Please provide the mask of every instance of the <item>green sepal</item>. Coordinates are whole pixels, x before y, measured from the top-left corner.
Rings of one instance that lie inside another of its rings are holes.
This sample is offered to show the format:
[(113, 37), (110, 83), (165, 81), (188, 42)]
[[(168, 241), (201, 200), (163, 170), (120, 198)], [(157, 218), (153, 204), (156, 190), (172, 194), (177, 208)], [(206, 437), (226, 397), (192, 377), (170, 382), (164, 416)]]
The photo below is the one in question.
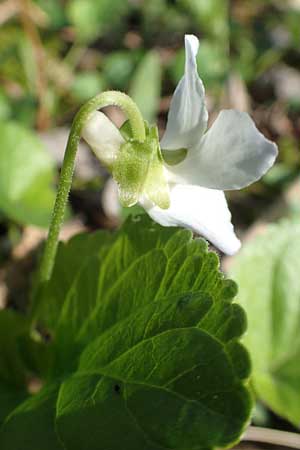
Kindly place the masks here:
[(158, 133), (157, 128), (158, 127), (154, 126), (149, 129), (149, 136), (151, 140), (151, 144), (153, 145), (152, 159), (149, 167), (147, 177), (145, 182), (144, 191), (151, 201), (161, 208), (165, 209), (169, 208), (170, 204), (169, 187), (166, 179), (164, 173), (163, 160), (158, 139)]
[(112, 174), (119, 187), (119, 195), (120, 201), (123, 206), (128, 207), (135, 205), (138, 201), (140, 196), (142, 193), (151, 158), (152, 146), (149, 146), (147, 142), (142, 143), (132, 140), (131, 140), (121, 145), (118, 156), (114, 165)]
[(141, 143), (131, 138), (132, 134), (129, 122), (127, 120), (119, 130), (127, 142), (121, 146), (116, 162), (114, 165), (112, 174), (119, 186), (119, 193), (120, 201), (123, 206), (128, 207), (135, 205), (144, 192), (150, 200), (159, 207), (164, 209), (168, 208), (170, 204), (168, 184), (164, 176), (163, 161), (160, 149), (157, 127), (153, 126), (149, 127), (145, 121), (146, 137), (145, 142)]
[[(128, 120), (126, 120), (122, 125), (119, 130), (123, 138), (127, 141), (132, 140), (133, 138), (132, 127), (131, 129), (130, 121)], [(148, 134), (149, 130), (149, 126), (147, 121), (144, 121), (145, 131), (146, 129), (146, 135)]]

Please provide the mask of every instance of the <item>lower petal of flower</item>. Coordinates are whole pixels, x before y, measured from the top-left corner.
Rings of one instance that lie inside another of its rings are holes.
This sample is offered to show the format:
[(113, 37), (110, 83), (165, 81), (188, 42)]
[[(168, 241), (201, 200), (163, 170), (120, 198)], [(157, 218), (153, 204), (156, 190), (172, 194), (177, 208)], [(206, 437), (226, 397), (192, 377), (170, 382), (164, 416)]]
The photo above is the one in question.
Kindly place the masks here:
[(156, 206), (145, 198), (140, 202), (152, 219), (164, 226), (178, 226), (190, 229), (194, 232), (203, 236), (223, 252), (229, 255), (236, 253), (239, 249), (241, 244), (234, 232), (233, 226), (231, 222), (231, 214), (228, 208), (225, 196), (223, 191), (190, 185), (178, 185), (171, 186), (170, 195), (171, 202), (169, 209), (162, 209)]

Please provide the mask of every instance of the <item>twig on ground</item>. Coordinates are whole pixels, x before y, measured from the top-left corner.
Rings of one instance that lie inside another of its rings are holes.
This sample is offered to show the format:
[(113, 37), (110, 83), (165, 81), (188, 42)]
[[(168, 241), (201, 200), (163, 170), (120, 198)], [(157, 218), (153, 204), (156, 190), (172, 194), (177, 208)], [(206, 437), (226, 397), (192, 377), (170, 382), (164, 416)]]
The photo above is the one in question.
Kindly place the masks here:
[(300, 434), (273, 429), (251, 426), (247, 430), (242, 439), (244, 441), (248, 441), (261, 443), (268, 444), (273, 444), (279, 446), (283, 446), (289, 448), (296, 449), (300, 450)]

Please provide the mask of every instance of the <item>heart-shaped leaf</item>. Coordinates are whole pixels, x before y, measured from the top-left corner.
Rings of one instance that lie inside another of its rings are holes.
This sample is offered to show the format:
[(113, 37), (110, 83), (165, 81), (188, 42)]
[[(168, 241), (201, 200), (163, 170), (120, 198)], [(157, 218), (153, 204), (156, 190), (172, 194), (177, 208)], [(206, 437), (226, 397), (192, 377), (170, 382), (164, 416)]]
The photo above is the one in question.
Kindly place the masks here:
[[(81, 235), (60, 248), (53, 276), (43, 294), (42, 304), (52, 301), (56, 319), (47, 322), (53, 339), (51, 346), (54, 356), (52, 369), (47, 373), (47, 381), (40, 392), (17, 407), (7, 418), (0, 431), (0, 444), (2, 450), (38, 450), (42, 448), (72, 450), (112, 450), (116, 449), (175, 450), (208, 450), (218, 446), (227, 446), (237, 440), (248, 421), (251, 408), (251, 399), (247, 387), (250, 368), (248, 354), (239, 341), (246, 328), (246, 320), (243, 310), (231, 301), (236, 293), (236, 284), (220, 274), (217, 254), (208, 252), (206, 243), (201, 239), (193, 240), (189, 231), (162, 227), (154, 223), (146, 215), (129, 219), (115, 236), (100, 232), (93, 235)], [(56, 303), (53, 288), (56, 278), (63, 292)], [(46, 324), (44, 306), (34, 318)], [(49, 438), (45, 445), (43, 433)]]

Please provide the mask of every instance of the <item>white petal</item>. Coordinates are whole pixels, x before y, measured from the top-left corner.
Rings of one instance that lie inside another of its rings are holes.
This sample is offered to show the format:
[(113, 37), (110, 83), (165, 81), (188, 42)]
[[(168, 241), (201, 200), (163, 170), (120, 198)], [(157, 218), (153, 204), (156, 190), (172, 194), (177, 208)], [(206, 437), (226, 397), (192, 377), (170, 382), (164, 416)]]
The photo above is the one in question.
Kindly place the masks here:
[(181, 183), (194, 184), (209, 188), (225, 190), (240, 189), (254, 182), (267, 172), (274, 163), (278, 153), (277, 146), (272, 142), (266, 139), (257, 129), (253, 121), (247, 113), (230, 110), (225, 110), (220, 113), (210, 130), (204, 135), (200, 143), (188, 152), (186, 159), (177, 165), (173, 166), (168, 166), (169, 180)]
[(96, 111), (89, 118), (82, 131), (82, 136), (94, 152), (101, 162), (108, 166), (111, 166), (115, 159), (120, 147), (125, 141), (118, 129), (102, 112)]
[(231, 255), (237, 252), (241, 245), (234, 232), (233, 226), (231, 223), (231, 215), (229, 211), (224, 193), (221, 191), (204, 188), (198, 186), (182, 185), (173, 185), (170, 196), (171, 200), (170, 208), (166, 210), (161, 209), (146, 200), (141, 201), (142, 206), (146, 209), (151, 218), (163, 226), (181, 226), (192, 230), (192, 231), (205, 237), (218, 248), (226, 254)]
[(205, 104), (205, 93), (203, 84), (198, 74), (197, 69), (196, 57), (199, 46), (199, 42), (195, 35), (186, 35), (185, 38), (185, 71), (184, 75), (177, 86), (172, 99), (168, 116), (168, 120), (166, 130), (161, 142), (162, 149), (172, 149), (188, 148), (196, 144), (200, 139), (206, 129), (208, 116)]
[(115, 221), (119, 221), (121, 214), (121, 210), (122, 210), (119, 199), (119, 195), (118, 186), (116, 182), (115, 182), (113, 178), (109, 178), (106, 182), (103, 189), (101, 198), (102, 202), (102, 207), (105, 214), (108, 218)]

